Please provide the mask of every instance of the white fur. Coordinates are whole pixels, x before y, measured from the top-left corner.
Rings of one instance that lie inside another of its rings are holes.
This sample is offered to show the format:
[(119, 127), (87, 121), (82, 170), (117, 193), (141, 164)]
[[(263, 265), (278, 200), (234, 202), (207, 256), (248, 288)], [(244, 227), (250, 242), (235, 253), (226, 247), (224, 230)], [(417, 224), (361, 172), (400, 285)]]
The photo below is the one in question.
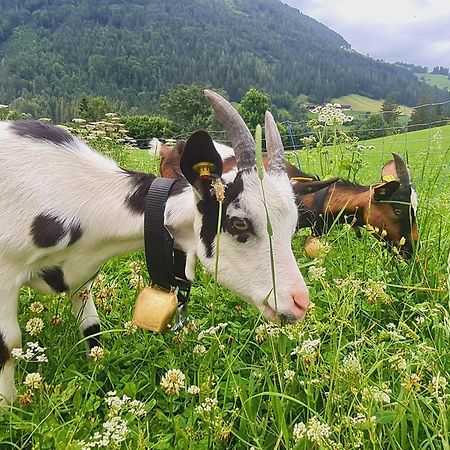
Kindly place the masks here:
[[(51, 291), (39, 276), (42, 269), (54, 266), (61, 267), (70, 291), (75, 292), (87, 283), (104, 261), (116, 255), (143, 247), (143, 215), (131, 212), (124, 202), (133, 185), (129, 176), (111, 160), (93, 151), (84, 143), (75, 139), (69, 144), (60, 145), (19, 136), (10, 130), (7, 122), (0, 123), (0, 329), (8, 349), (21, 346), (21, 335), (17, 319), (17, 303), (20, 286), (27, 285), (45, 291)], [(219, 266), (219, 281), (254, 305), (268, 318), (275, 319), (275, 310), (291, 318), (300, 318), (304, 313), (308, 302), (306, 286), (296, 264), (291, 248), (291, 240), (297, 219), (297, 211), (292, 190), (286, 175), (265, 175), (264, 186), (270, 218), (274, 232), (273, 242), (277, 290), (277, 305), (272, 291), (268, 233), (260, 183), (255, 171), (243, 175), (244, 191), (239, 197), (240, 208), (230, 204), (230, 209), (251, 219), (257, 236), (241, 244), (231, 235), (222, 233)], [(194, 191), (189, 187), (182, 193), (168, 199), (165, 222), (174, 237), (176, 246), (187, 253), (187, 276), (194, 278), (196, 255), (209, 272), (214, 272), (214, 255), (208, 258), (200, 234), (202, 217), (197, 209)], [(50, 248), (37, 248), (33, 242), (31, 228), (34, 218), (43, 213), (52, 214), (68, 224), (80, 223), (83, 234), (80, 239), (69, 247), (67, 237)], [(80, 322), (81, 331), (98, 322), (98, 316), (91, 298), (80, 298), (79, 293), (73, 296), (73, 312)], [(14, 365), (10, 358), (0, 375), (0, 395), (9, 401), (14, 398)], [(234, 179), (236, 170), (226, 176)], [(296, 305), (300, 300), (303, 307), (299, 309)], [(268, 307), (263, 303), (268, 295)]]

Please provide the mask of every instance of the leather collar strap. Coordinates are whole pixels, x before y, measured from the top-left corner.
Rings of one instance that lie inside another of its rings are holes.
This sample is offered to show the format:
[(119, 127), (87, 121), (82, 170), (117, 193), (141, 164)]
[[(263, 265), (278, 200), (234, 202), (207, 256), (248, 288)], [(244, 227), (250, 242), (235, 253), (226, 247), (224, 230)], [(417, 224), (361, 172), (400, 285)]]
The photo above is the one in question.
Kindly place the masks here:
[(185, 275), (186, 255), (183, 251), (174, 248), (174, 241), (164, 224), (164, 215), (166, 203), (173, 185), (176, 180), (161, 178), (156, 178), (151, 185), (146, 198), (144, 220), (144, 230), (145, 252), (147, 267), (152, 283), (168, 291), (176, 288), (179, 305), (188, 302), (191, 284)]

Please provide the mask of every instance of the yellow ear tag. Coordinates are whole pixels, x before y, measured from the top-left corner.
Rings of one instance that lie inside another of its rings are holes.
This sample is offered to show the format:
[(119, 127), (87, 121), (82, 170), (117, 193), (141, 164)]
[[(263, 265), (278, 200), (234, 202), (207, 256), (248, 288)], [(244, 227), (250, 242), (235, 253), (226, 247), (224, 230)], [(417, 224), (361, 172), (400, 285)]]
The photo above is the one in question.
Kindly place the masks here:
[(213, 163), (209, 162), (197, 162), (193, 167), (194, 170), (198, 173), (200, 178), (206, 180), (210, 179), (212, 170), (214, 170), (215, 166)]
[(382, 177), (382, 181), (388, 183), (386, 182), (396, 181), (396, 178), (392, 175), (386, 175)]
[(132, 320), (133, 324), (141, 328), (156, 332), (162, 332), (167, 330), (169, 324), (172, 320), (177, 310), (178, 304), (177, 294), (174, 291), (168, 292), (153, 286), (147, 286), (141, 291), (137, 297), (133, 316)]

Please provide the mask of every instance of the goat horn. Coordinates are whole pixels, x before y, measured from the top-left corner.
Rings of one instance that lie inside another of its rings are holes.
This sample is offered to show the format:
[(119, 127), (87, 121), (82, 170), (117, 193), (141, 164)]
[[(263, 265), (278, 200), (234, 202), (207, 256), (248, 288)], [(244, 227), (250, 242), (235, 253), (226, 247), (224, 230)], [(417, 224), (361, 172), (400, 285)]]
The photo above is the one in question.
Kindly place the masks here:
[(238, 170), (256, 168), (255, 149), (255, 142), (253, 137), (243, 119), (232, 105), (225, 99), (214, 91), (209, 90), (205, 90), (204, 94), (212, 108), (217, 119), (224, 127), (230, 140), (235, 153), (237, 166)]
[(411, 182), (409, 170), (405, 162), (402, 157), (398, 154), (394, 152), (392, 154), (394, 158), (397, 175), (399, 180), (401, 184), (410, 184)]
[(268, 154), (269, 164), (269, 171), (276, 173), (282, 173), (286, 172), (286, 168), (284, 154), (284, 149), (279, 131), (277, 127), (274, 119), (272, 114), (268, 111), (266, 111), (265, 116), (265, 132), (266, 146)]

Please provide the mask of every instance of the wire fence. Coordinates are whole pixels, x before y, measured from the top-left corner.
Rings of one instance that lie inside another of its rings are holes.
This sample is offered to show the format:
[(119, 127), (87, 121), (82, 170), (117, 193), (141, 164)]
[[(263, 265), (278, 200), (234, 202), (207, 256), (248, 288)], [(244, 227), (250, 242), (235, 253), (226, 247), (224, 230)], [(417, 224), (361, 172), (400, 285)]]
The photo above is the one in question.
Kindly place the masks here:
[[(450, 101), (445, 102), (424, 104), (412, 109), (422, 120), (411, 123), (410, 115), (401, 114), (392, 126), (372, 127), (365, 125), (373, 122), (374, 115), (383, 113), (367, 113), (351, 111), (345, 111), (346, 115), (354, 116), (353, 121), (336, 127), (340, 136), (344, 135), (354, 139), (351, 146), (343, 140), (335, 141), (336, 135), (329, 129), (327, 134), (323, 132), (321, 146), (318, 145), (318, 139), (311, 141), (311, 136), (317, 136), (316, 123), (309, 120), (280, 122), (280, 132), (289, 161), (304, 170), (323, 176), (325, 175), (342, 176), (352, 171), (343, 170), (334, 162), (327, 167), (333, 167), (338, 173), (323, 173), (323, 167), (318, 164), (319, 152), (323, 152), (329, 160), (340, 158), (345, 161), (345, 152), (352, 160), (352, 151), (357, 158), (362, 158), (362, 166), (366, 166), (366, 170), (362, 169), (354, 179), (356, 181), (375, 181), (374, 167), (381, 168), (388, 160), (392, 159), (392, 151), (403, 155), (411, 168), (415, 184), (429, 183), (431, 178), (437, 186), (450, 188), (450, 125)], [(231, 145), (224, 130), (209, 131), (213, 139), (223, 144)], [(188, 132), (175, 136), (174, 140), (185, 139), (192, 133)], [(369, 139), (362, 139), (368, 135)], [(384, 114), (393, 114), (388, 111)]]

